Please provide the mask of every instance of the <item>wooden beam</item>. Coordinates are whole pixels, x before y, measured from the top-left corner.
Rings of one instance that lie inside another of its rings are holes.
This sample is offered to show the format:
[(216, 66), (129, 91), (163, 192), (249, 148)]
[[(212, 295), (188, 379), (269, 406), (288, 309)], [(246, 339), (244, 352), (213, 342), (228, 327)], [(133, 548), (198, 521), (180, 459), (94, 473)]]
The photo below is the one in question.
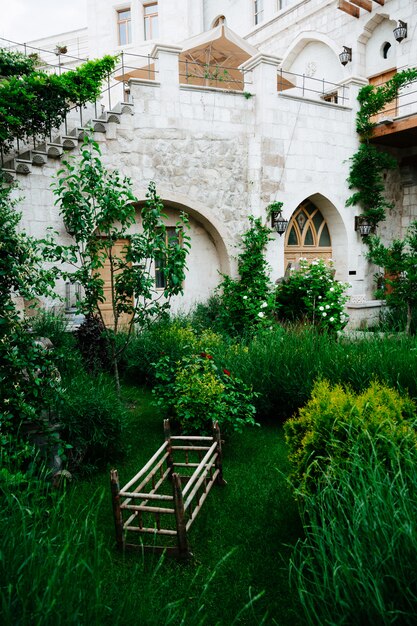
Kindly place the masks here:
[(369, 12), (372, 12), (372, 1), (370, 0), (350, 0), (351, 3)]
[(385, 2), (385, 0), (374, 0), (375, 2), (381, 6), (384, 6)]
[(387, 125), (382, 123), (377, 126), (373, 129), (373, 133), (371, 139), (391, 135), (413, 129), (417, 128), (417, 114), (413, 114), (401, 120), (395, 121), (391, 124)]
[(356, 18), (359, 18), (360, 14), (360, 9), (357, 7), (351, 4), (346, 0), (338, 0), (338, 9), (339, 9), (352, 16)]

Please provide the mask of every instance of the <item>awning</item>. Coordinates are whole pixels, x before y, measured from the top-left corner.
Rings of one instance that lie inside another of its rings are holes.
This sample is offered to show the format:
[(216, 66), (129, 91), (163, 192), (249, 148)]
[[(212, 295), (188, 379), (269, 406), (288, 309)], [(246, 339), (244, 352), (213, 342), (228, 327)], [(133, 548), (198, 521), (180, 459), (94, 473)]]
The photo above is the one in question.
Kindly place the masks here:
[[(222, 23), (216, 27), (191, 38), (181, 43), (182, 51), (179, 56), (179, 66), (180, 84), (186, 84), (211, 86), (227, 89), (243, 90), (243, 74), (238, 68), (242, 63), (258, 53), (258, 50)], [(153, 62), (135, 69), (130, 68), (122, 75), (116, 78), (125, 81), (134, 78), (155, 80), (155, 67)]]

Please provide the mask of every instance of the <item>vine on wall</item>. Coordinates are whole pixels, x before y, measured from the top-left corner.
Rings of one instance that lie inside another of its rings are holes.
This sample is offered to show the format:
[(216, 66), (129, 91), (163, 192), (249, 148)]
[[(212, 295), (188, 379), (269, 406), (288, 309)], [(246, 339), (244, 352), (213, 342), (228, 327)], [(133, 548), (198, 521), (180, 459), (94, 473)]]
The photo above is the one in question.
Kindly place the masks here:
[(346, 206), (360, 205), (362, 213), (375, 228), (379, 222), (384, 220), (386, 215), (385, 210), (394, 206), (384, 198), (384, 189), (383, 172), (388, 169), (394, 169), (398, 163), (389, 153), (378, 150), (370, 141), (376, 124), (371, 117), (382, 111), (385, 105), (393, 101), (398, 95), (399, 89), (405, 85), (417, 79), (417, 69), (408, 69), (397, 73), (383, 85), (376, 87), (368, 84), (359, 91), (358, 98), (360, 105), (356, 120), (356, 129), (361, 139), (361, 143), (357, 151), (351, 159), (351, 166), (349, 175), (347, 180), (349, 188), (357, 190), (347, 199)]

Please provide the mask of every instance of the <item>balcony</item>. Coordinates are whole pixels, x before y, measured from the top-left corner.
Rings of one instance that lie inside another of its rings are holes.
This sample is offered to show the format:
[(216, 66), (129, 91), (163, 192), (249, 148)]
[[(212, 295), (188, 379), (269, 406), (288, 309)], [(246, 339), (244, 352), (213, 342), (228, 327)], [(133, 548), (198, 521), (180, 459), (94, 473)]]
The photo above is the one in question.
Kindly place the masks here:
[(349, 105), (349, 87), (343, 84), (332, 82), (323, 78), (318, 78), (304, 74), (299, 74), (279, 69), (277, 75), (277, 90), (279, 94), (286, 97), (301, 98), (322, 103), (330, 103), (345, 106)]
[(378, 145), (382, 145), (400, 148), (408, 148), (417, 145), (417, 80), (401, 88), (396, 100), (390, 103), (377, 115), (372, 120), (377, 124), (373, 132), (371, 142)]

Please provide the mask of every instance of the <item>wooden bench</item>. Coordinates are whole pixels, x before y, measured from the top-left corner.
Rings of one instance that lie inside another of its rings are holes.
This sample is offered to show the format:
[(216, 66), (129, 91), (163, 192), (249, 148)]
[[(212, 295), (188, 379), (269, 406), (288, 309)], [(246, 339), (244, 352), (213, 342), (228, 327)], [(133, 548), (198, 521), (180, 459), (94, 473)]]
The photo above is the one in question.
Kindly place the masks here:
[[(218, 422), (213, 423), (213, 436), (171, 436), (169, 420), (164, 420), (165, 442), (139, 472), (120, 489), (117, 469), (113, 469), (110, 474), (112, 499), (117, 545), (119, 549), (144, 550), (172, 555), (185, 559), (191, 556), (187, 533), (195, 520), (213, 484), (223, 485), (221, 436)], [(146, 541), (145, 537), (152, 538), (152, 542)], [(158, 541), (160, 545), (155, 545), (156, 536)]]

